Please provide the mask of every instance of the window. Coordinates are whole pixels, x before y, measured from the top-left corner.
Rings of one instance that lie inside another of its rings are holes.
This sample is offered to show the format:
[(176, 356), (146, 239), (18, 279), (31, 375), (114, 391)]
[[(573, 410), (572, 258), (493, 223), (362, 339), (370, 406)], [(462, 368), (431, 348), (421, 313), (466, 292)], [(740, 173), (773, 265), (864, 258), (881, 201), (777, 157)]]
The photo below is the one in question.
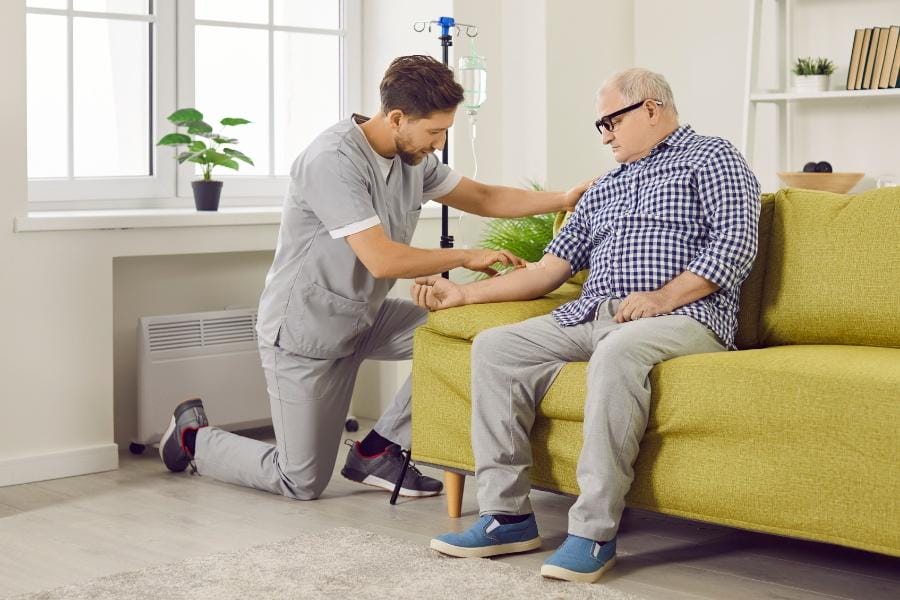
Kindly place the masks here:
[(27, 0), (27, 58), (29, 199), (33, 209), (192, 206), (190, 181), (197, 177), (192, 162), (176, 168), (172, 149), (154, 145), (162, 134), (175, 130), (165, 118), (178, 107), (196, 106), (215, 127), (222, 117), (241, 116), (254, 122), (226, 132), (241, 140), (237, 148), (254, 159), (255, 166), (242, 164), (239, 172), (217, 167), (215, 177), (227, 180), (222, 204), (274, 204), (284, 195), (291, 162), (318, 133), (340, 118), (358, 99), (358, 71), (346, 57), (358, 52), (358, 0), (102, 0)]

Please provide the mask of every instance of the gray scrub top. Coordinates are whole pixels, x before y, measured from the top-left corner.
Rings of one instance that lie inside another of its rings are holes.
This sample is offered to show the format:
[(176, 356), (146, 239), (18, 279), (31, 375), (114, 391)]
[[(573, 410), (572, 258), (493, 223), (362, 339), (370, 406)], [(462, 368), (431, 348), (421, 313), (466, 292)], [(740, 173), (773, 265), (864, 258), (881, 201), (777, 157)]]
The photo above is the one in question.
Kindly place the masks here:
[(279, 346), (290, 352), (312, 358), (333, 359), (353, 353), (357, 337), (370, 327), (395, 279), (375, 279), (357, 257), (344, 237), (380, 223), (391, 240), (406, 244), (410, 242), (424, 202), (447, 194), (462, 180), (432, 153), (416, 166), (406, 165), (395, 155), (386, 181), (378, 164), (378, 158), (357, 124), (366, 121), (365, 117), (353, 115), (320, 134), (292, 165), (290, 185), (285, 200), (274, 260), (268, 273), (258, 312), (258, 336), (262, 344)]

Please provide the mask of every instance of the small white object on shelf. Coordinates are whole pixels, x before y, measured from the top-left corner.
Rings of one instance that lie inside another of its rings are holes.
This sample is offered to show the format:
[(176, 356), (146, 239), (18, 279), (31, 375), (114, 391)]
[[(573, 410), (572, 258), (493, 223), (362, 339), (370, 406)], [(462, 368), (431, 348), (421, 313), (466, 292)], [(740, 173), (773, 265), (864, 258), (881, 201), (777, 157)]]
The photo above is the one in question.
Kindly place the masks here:
[(823, 92), (829, 90), (830, 75), (794, 75), (792, 89), (793, 92)]

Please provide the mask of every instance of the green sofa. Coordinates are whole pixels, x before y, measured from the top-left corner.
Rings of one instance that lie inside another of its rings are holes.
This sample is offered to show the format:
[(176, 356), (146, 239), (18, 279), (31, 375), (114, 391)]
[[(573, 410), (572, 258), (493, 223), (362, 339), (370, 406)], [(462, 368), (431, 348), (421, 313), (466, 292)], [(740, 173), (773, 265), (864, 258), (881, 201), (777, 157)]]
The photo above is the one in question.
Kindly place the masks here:
[[(834, 543), (900, 557), (900, 188), (887, 188), (850, 196), (794, 189), (763, 196), (758, 254), (753, 271), (743, 286), (737, 340), (739, 351), (687, 356), (660, 363), (651, 371), (652, 403), (650, 418), (635, 467), (635, 480), (627, 499), (629, 506), (730, 526)], [(445, 469), (449, 515), (459, 517), (464, 476), (475, 471), (470, 442), (470, 352), (472, 340), (480, 331), (543, 314), (580, 294), (580, 284), (570, 282), (543, 298), (531, 301), (467, 306), (433, 313), (415, 335), (413, 367), (413, 459)], [(530, 475), (535, 488), (577, 495), (576, 464), (580, 452), (587, 362), (566, 364), (542, 402), (532, 433), (533, 465)]]

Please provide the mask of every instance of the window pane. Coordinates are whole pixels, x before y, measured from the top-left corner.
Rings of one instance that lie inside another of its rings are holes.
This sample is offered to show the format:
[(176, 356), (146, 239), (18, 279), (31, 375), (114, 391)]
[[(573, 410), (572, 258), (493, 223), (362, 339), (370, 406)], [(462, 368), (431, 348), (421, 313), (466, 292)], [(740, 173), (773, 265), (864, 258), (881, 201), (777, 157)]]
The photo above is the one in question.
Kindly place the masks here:
[(73, 7), (75, 11), (106, 12), (149, 15), (150, 13), (150, 0), (74, 0)]
[(340, 83), (339, 40), (336, 36), (275, 32), (274, 46), (275, 164), (275, 175), (287, 175), (294, 158), (312, 141), (315, 136), (340, 118)]
[(150, 63), (149, 38), (149, 24), (145, 23), (91, 18), (76, 18), (73, 25), (74, 31), (73, 43), (74, 175), (82, 177), (150, 175), (149, 67)]
[(33, 178), (52, 177), (65, 177), (67, 173), (67, 95), (67, 22), (65, 16), (56, 16), (29, 14), (26, 19), (27, 38), (27, 136), (28, 176)]
[(339, 9), (339, 0), (274, 0), (274, 21), (276, 25), (317, 28), (336, 29), (340, 28)]
[(26, 0), (26, 7), (31, 8), (47, 8), (64, 10), (67, 9), (67, 0)]
[(251, 124), (224, 128), (225, 136), (238, 138), (240, 142), (236, 148), (253, 159), (256, 166), (240, 163), (240, 172), (217, 166), (214, 173), (220, 175), (269, 175), (268, 136), (269, 111), (268, 106), (268, 35), (266, 31), (225, 27), (197, 26), (195, 30), (195, 107), (203, 113), (207, 122), (218, 132), (223, 130), (218, 121), (224, 117), (238, 117), (250, 120)]
[(263, 24), (268, 23), (268, 2), (264, 0), (195, 0), (195, 18), (199, 20), (231, 21), (235, 22)]

